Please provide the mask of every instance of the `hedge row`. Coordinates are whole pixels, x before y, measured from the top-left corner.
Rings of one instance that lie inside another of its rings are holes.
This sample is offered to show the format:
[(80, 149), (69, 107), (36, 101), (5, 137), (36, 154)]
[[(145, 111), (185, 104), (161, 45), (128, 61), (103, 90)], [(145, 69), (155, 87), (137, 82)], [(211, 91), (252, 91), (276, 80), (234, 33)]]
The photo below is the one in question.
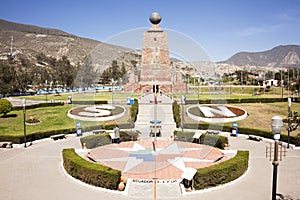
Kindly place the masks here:
[[(26, 140), (27, 142), (31, 142), (37, 140), (47, 138), (53, 135), (62, 134), (66, 134), (73, 133), (76, 131), (75, 128), (71, 128), (69, 129), (62, 129), (58, 130), (42, 131), (33, 133), (26, 135)], [(15, 144), (19, 144), (24, 143), (24, 135), (0, 135), (0, 141), (9, 141), (14, 143)]]
[(63, 164), (65, 169), (71, 176), (84, 182), (88, 184), (96, 186), (113, 190), (116, 190), (118, 186), (121, 176), (121, 171), (112, 169), (109, 167), (94, 163), (88, 161), (84, 159), (77, 154), (76, 153), (74, 149), (64, 149), (62, 153), (63, 157)]
[(248, 151), (238, 151), (236, 156), (233, 158), (223, 162), (219, 164), (214, 165), (204, 168), (198, 169), (196, 175), (195, 173), (194, 182), (194, 189), (199, 190), (207, 188), (214, 187), (218, 185), (227, 183), (232, 181), (236, 179), (245, 173), (248, 167), (249, 153)]
[[(64, 102), (47, 102), (45, 103), (36, 104), (30, 105), (26, 105), (26, 109), (33, 109), (43, 107), (61, 106), (65, 105), (64, 104)], [(105, 100), (101, 100), (103, 101), (73, 101), (72, 104), (85, 105), (102, 104), (107, 104), (109, 103)], [(23, 108), (23, 106), (17, 106), (13, 107), (13, 110), (22, 110)]]
[[(77, 132), (75, 128), (70, 128), (68, 129), (51, 130), (47, 131), (40, 131), (36, 132), (26, 135), (26, 140), (27, 142), (31, 142), (37, 140), (47, 138), (53, 135), (62, 134), (69, 134)], [(24, 143), (24, 136), (23, 134), (17, 135), (4, 135), (0, 134), (0, 141), (10, 141), (14, 143), (15, 144), (19, 144)], [(95, 126), (85, 127), (81, 130), (84, 132), (90, 131), (101, 128), (101, 129), (112, 130), (115, 126), (115, 124), (106, 124), (99, 126)], [(134, 124), (118, 124), (118, 126), (122, 129), (127, 129), (135, 127), (132, 125)]]
[(180, 107), (177, 102), (178, 101), (174, 101), (172, 105), (173, 113), (174, 120), (176, 124), (177, 129), (179, 127), (180, 127), (181, 122), (180, 111)]
[[(64, 104), (64, 102), (49, 102), (47, 103), (43, 103), (30, 105), (26, 105), (26, 109), (33, 109), (43, 107), (48, 107), (59, 106), (63, 106)], [(13, 107), (13, 110), (22, 110), (23, 108), (23, 106), (17, 106)]]
[[(208, 130), (206, 129), (212, 130), (216, 130), (226, 132), (230, 132), (231, 130), (231, 126), (225, 126), (227, 125), (222, 126), (218, 124), (210, 124), (204, 123), (200, 123), (198, 124), (185, 124), (185, 128), (189, 129), (193, 129)], [(239, 126), (238, 131), (239, 134), (254, 135), (266, 138), (273, 139), (274, 137), (273, 133), (270, 131), (261, 130), (257, 129), (247, 128), (240, 127)], [(290, 143), (296, 145), (296, 146), (300, 146), (300, 137), (296, 136), (290, 136)], [(288, 142), (288, 136), (282, 134), (279, 141)]]
[[(199, 100), (186, 100), (186, 104), (199, 104), (197, 103), (204, 104), (221, 104), (228, 103), (226, 104), (241, 103), (266, 103), (283, 102), (287, 102), (287, 98), (244, 98), (240, 99), (215, 99)], [(295, 102), (300, 102), (300, 98), (299, 97), (297, 98), (292, 98), (292, 101)]]
[(216, 147), (220, 149), (224, 149), (225, 146), (229, 144), (228, 138), (224, 136), (218, 135), (206, 134), (202, 134), (200, 138), (200, 144), (203, 144)]
[(82, 131), (85, 132), (86, 132), (98, 129), (113, 130), (116, 125), (118, 125), (120, 129), (129, 129), (134, 128), (134, 124), (128, 123), (122, 124), (116, 123), (112, 123), (114, 124), (105, 124), (93, 126), (83, 127)]
[(101, 104), (108, 104), (108, 101), (106, 100), (98, 100), (94, 101), (90, 100), (89, 101), (87, 100), (85, 101), (72, 101), (72, 104), (84, 105), (88, 105)]
[[(219, 135), (207, 134), (202, 134), (200, 138), (200, 144), (203, 144), (215, 147), (220, 149), (224, 149), (225, 146), (229, 144), (228, 138), (224, 136)], [(189, 132), (183, 131), (185, 132), (179, 131), (174, 131), (174, 136), (175, 134), (174, 140), (176, 141), (180, 141), (191, 142), (196, 143), (196, 139), (193, 138), (195, 132)]]
[[(110, 144), (111, 144), (111, 140), (109, 136), (109, 134), (95, 134), (97, 135), (92, 135), (80, 138), (81, 144), (85, 143), (87, 148), (90, 149), (91, 149), (105, 145)], [(129, 141), (135, 141), (137, 140), (138, 134), (137, 132), (129, 131), (120, 131), (120, 139), (122, 142)]]
[(138, 109), (139, 105), (138, 104), (138, 100), (136, 99), (134, 99), (134, 102), (130, 109), (130, 113), (131, 119), (134, 123), (136, 121), (138, 113)]

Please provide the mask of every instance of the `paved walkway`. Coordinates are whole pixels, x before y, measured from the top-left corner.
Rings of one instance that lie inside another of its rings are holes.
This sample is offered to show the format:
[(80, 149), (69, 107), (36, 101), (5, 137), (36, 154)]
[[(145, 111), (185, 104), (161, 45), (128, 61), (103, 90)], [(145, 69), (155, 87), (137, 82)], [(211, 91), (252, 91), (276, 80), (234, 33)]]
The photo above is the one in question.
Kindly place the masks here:
[[(67, 199), (78, 200), (87, 199), (92, 200), (104, 199), (108, 200), (131, 199), (153, 199), (152, 193), (153, 189), (151, 184), (135, 183), (127, 196), (95, 190), (86, 187), (72, 181), (62, 172), (61, 163), (62, 162), (61, 153), (62, 149), (67, 148), (80, 148), (79, 138), (75, 137), (68, 137), (67, 139), (55, 141), (49, 140), (34, 144), (28, 148), (0, 149), (0, 199), (13, 200), (17, 200), (21, 199), (26, 200), (63, 200)], [(196, 194), (189, 196), (177, 196), (178, 189), (170, 185), (162, 184), (158, 184), (157, 199), (180, 199), (195, 200), (201, 199), (246, 200), (265, 200), (271, 198), (272, 176), (272, 164), (265, 156), (266, 142), (260, 142), (250, 141), (240, 135), (237, 139), (229, 137), (231, 149), (245, 149), (250, 150), (250, 169), (247, 175), (236, 183), (215, 191)], [(284, 159), (280, 163), (278, 171), (278, 193), (286, 195), (290, 195), (295, 199), (300, 199), (300, 192), (299, 188), (300, 180), (300, 150), (296, 150), (290, 149)]]
[(157, 98), (158, 104), (154, 105), (154, 94), (150, 94), (146, 95), (143, 95), (145, 96), (139, 98), (139, 112), (137, 117), (137, 121), (135, 123), (135, 129), (141, 132), (141, 139), (149, 139), (150, 129), (150, 120), (154, 120), (155, 116), (154, 117), (155, 112), (157, 114), (157, 118), (156, 119), (161, 121), (160, 125), (161, 129), (162, 137), (157, 139), (169, 139), (171, 135), (172, 136), (175, 129), (176, 129), (176, 125), (173, 118), (172, 102), (171, 98), (165, 95), (158, 95)]

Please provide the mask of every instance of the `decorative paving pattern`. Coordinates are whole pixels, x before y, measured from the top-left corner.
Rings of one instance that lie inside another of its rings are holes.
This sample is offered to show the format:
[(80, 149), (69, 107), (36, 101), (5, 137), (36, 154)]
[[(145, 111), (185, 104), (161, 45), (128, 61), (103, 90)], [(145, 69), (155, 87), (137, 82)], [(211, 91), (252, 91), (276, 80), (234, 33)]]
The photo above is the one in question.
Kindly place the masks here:
[(118, 144), (112, 144), (104, 146), (91, 150), (86, 157), (91, 160), (97, 163), (108, 166), (112, 168), (120, 170), (125, 178), (142, 179), (151, 179), (155, 177), (161, 180), (166, 180), (181, 179), (182, 172), (188, 167), (194, 168), (196, 169), (206, 167), (229, 159), (223, 153), (215, 148), (199, 144), (175, 141), (161, 140), (154, 141), (152, 140), (143, 140), (145, 141), (125, 142)]

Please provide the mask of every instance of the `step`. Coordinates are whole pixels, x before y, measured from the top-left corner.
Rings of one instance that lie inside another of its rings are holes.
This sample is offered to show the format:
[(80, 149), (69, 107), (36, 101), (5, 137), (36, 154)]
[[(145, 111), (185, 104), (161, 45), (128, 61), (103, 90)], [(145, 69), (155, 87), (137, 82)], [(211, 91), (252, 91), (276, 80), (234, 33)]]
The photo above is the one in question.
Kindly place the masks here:
[[(181, 196), (181, 189), (178, 182), (174, 182), (176, 183), (157, 183), (156, 186), (156, 199), (170, 198), (180, 198)], [(147, 183), (141, 183), (131, 182), (129, 187), (128, 194), (130, 196), (137, 198), (146, 198), (153, 197), (154, 199), (154, 184), (153, 182)]]

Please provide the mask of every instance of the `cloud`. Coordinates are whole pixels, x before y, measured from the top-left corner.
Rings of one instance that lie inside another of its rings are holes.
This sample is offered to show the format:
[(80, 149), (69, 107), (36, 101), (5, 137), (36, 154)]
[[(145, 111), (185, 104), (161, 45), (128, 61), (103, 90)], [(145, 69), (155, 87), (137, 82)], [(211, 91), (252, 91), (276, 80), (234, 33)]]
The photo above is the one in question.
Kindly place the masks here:
[(264, 33), (268, 33), (275, 32), (281, 30), (282, 26), (281, 24), (276, 24), (278, 25), (268, 25), (260, 27), (248, 27), (245, 29), (238, 32), (237, 31), (237, 35), (242, 37), (247, 36), (255, 35)]
[(291, 15), (286, 13), (283, 13), (278, 15), (278, 19), (286, 21), (297, 21), (297, 18), (296, 18)]

